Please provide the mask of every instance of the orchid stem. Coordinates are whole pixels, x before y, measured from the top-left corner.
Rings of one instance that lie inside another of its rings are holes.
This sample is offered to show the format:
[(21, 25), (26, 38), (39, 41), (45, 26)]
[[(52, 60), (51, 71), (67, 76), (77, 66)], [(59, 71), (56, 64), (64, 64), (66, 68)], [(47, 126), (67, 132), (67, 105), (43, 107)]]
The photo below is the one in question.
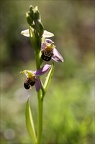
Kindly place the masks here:
[(38, 94), (38, 125), (37, 138), (37, 144), (40, 144), (42, 135), (43, 119), (43, 100), (41, 98), (41, 91), (39, 91)]
[[(40, 144), (42, 135), (43, 119), (43, 101), (42, 96), (43, 94), (41, 90), (37, 92), (38, 104), (38, 122), (37, 135), (37, 144)], [(40, 51), (37, 51), (36, 54), (36, 68), (39, 69), (41, 64), (40, 61)], [(39, 78), (40, 80), (40, 77)]]
[(37, 70), (40, 69), (40, 64), (41, 66), (40, 61), (40, 50), (37, 50), (35, 54), (36, 60), (36, 68)]

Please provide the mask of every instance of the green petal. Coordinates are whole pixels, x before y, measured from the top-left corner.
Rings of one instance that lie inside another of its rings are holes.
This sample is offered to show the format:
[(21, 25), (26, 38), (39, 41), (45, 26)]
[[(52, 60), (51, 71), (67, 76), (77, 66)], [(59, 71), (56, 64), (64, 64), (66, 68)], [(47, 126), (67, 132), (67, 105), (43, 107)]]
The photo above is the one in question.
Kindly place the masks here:
[(35, 144), (37, 140), (36, 137), (35, 131), (34, 124), (31, 111), (29, 100), (29, 97), (26, 103), (26, 111), (25, 115), (26, 119), (26, 124), (28, 132), (34, 144)]
[(54, 63), (53, 63), (49, 72), (47, 76), (45, 81), (44, 88), (45, 94), (46, 92), (48, 87), (51, 81), (53, 75), (54, 69)]

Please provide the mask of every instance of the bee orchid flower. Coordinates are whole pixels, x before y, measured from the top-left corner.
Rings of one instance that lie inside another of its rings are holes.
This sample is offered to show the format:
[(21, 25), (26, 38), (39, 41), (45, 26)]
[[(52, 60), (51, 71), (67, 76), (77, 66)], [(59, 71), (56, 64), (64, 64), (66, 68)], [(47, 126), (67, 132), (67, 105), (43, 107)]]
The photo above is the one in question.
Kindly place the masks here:
[[(52, 59), (57, 62), (64, 62), (64, 60), (60, 53), (57, 51), (56, 46), (55, 46), (53, 41), (50, 39), (47, 38), (55, 36), (54, 35), (54, 34), (45, 30), (44, 31), (44, 32), (42, 36), (41, 52), (41, 58), (46, 61), (50, 61)], [(29, 30), (30, 29), (25, 29), (27, 30), (24, 30), (20, 33), (23, 35), (27, 37), (30, 37)]]
[(64, 61), (63, 58), (59, 52), (57, 51), (56, 46), (55, 46), (53, 41), (49, 39), (44, 39), (43, 43), (42, 41), (41, 50), (41, 58), (46, 61), (50, 61), (52, 59), (57, 62), (63, 62)]
[(30, 70), (26, 70), (19, 72), (26, 75), (26, 81), (24, 83), (24, 87), (25, 89), (29, 89), (31, 87), (35, 85), (36, 91), (39, 91), (41, 89), (42, 85), (40, 79), (38, 77), (46, 73), (51, 67), (52, 66), (47, 64), (45, 65), (41, 68), (40, 69), (35, 71)]

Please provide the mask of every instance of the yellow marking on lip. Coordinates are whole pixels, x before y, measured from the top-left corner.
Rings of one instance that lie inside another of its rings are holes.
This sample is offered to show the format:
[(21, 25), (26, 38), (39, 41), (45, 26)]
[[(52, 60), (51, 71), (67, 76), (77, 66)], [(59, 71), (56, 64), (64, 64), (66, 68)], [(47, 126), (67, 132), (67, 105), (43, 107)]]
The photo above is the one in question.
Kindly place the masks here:
[(35, 76), (32, 71), (27, 70), (23, 70), (25, 71), (19, 72), (26, 75), (26, 77), (31, 79), (31, 78), (35, 77)]

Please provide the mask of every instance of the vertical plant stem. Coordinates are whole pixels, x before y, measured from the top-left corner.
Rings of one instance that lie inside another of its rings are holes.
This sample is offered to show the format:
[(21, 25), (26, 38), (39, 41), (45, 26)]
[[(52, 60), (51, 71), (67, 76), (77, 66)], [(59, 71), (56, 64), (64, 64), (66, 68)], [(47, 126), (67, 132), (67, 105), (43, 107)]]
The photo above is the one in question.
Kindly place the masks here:
[(38, 95), (38, 125), (37, 138), (37, 144), (40, 144), (42, 135), (43, 121), (43, 100), (41, 98), (41, 91), (39, 91), (37, 97)]
[(40, 61), (40, 50), (37, 50), (35, 55), (36, 57), (36, 68), (37, 70), (40, 69), (40, 64), (41, 66)]
[[(43, 102), (42, 95), (42, 91), (41, 90), (37, 93), (38, 103), (38, 121), (37, 134), (37, 144), (40, 144), (42, 135), (43, 119)], [(37, 51), (36, 54), (36, 68), (39, 69), (41, 64), (40, 61), (40, 51)], [(39, 78), (40, 80), (40, 77)]]

